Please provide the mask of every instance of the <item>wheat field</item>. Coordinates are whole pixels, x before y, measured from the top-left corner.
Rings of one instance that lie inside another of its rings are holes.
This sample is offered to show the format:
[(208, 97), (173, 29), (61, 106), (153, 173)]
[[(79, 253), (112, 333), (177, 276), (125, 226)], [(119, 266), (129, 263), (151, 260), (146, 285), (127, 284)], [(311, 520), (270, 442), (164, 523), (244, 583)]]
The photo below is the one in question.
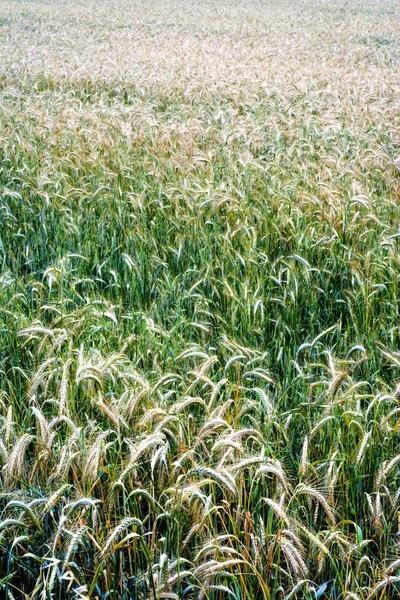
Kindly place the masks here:
[(378, 600), (400, 598), (400, 8), (397, 0), (156, 0), (0, 0), (0, 597), (9, 600), (223, 600)]

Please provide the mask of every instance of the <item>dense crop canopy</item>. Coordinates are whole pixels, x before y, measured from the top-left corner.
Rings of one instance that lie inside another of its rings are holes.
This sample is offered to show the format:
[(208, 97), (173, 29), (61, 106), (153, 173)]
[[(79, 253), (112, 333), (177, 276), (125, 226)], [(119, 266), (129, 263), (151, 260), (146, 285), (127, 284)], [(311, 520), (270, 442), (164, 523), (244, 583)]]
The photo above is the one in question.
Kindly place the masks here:
[(400, 200), (400, 7), (394, 0), (234, 0), (226, 3), (213, 0), (0, 1), (0, 597), (28, 600), (154, 600), (163, 599), (253, 600), (398, 598), (400, 593), (400, 320), (399, 204)]

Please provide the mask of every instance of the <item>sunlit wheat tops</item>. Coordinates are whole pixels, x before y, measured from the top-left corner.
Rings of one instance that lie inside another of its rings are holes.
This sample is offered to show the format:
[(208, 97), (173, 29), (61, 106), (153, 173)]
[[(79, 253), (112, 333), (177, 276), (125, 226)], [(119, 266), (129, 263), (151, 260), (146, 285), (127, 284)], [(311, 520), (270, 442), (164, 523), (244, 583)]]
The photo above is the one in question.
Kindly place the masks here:
[(153, 0), (0, 2), (0, 598), (24, 600), (290, 600), (379, 600), (400, 598), (400, 257), (399, 253), (400, 153), (400, 6), (393, 0), (206, 1)]

